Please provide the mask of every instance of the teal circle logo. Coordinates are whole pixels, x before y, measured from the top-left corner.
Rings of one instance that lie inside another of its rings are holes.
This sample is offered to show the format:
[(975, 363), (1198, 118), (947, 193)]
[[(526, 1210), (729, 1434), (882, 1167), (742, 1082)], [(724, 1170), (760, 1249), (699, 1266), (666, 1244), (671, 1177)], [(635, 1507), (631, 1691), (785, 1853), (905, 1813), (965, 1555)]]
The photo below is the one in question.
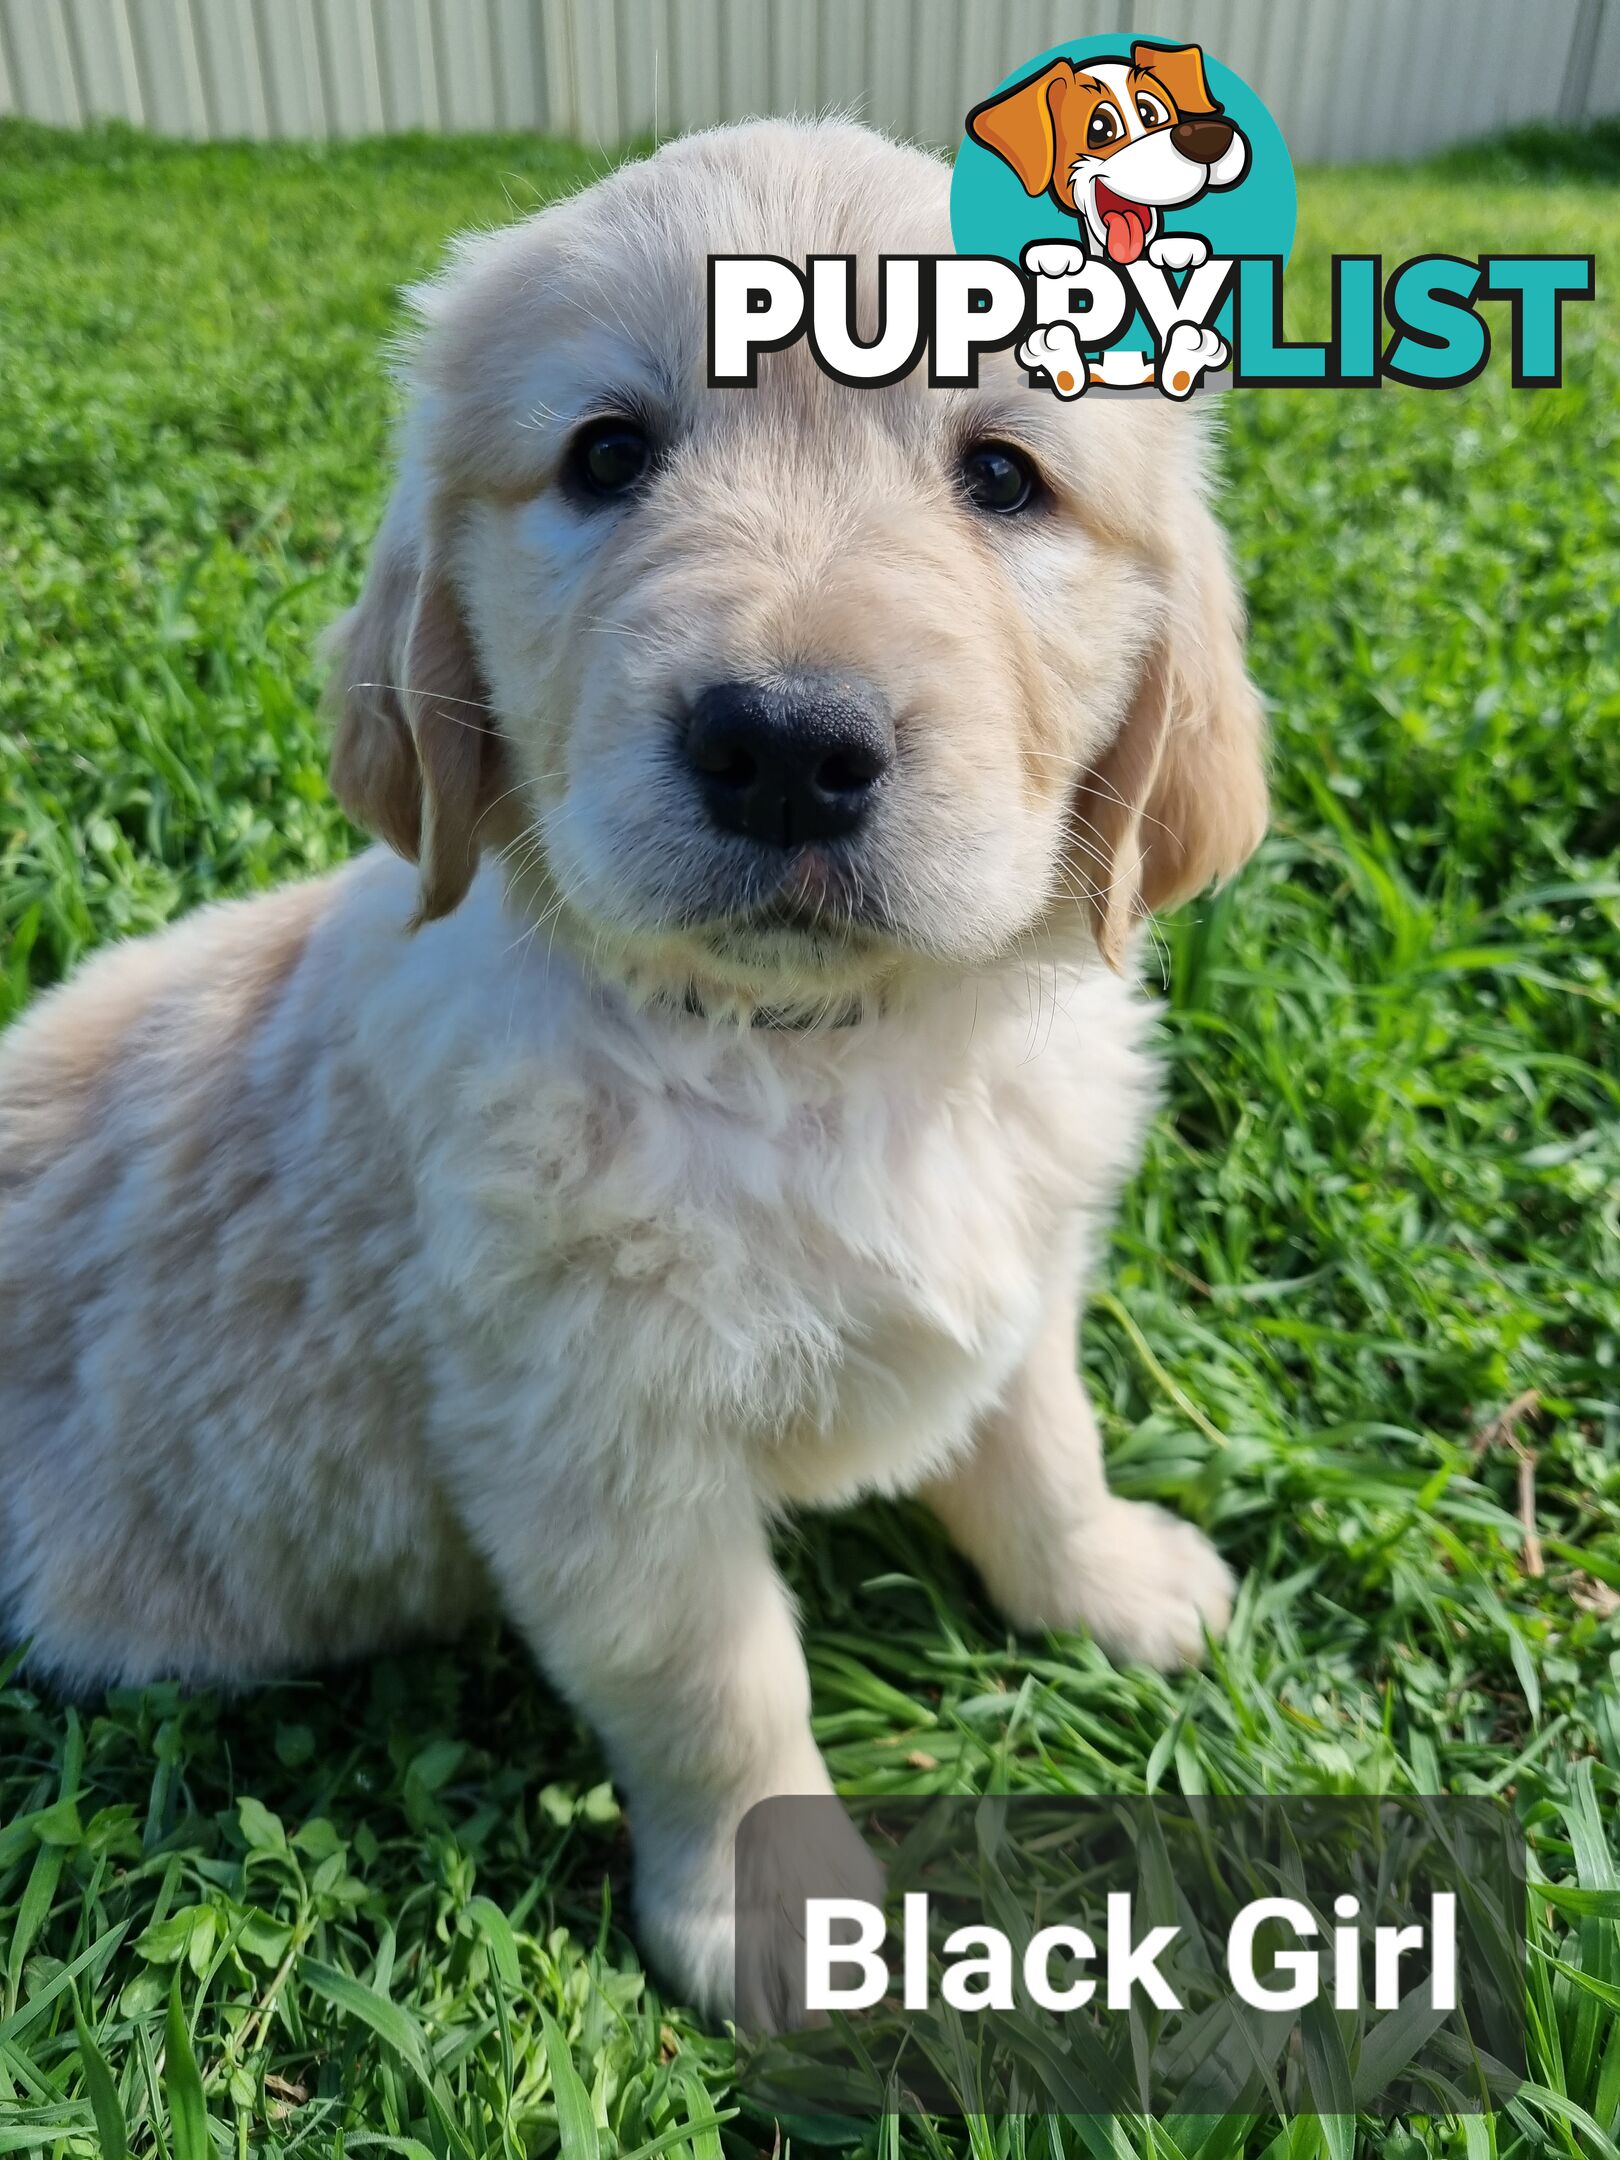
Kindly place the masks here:
[[(1216, 259), (1252, 255), (1287, 258), (1295, 234), (1297, 199), (1292, 163), (1282, 133), (1259, 97), (1239, 75), (1196, 45), (1121, 34), (1083, 37), (1048, 49), (1008, 76), (970, 114), (955, 165), (951, 196), (952, 234), (957, 253), (1019, 261), (1032, 242), (1063, 242), (1127, 275), (1138, 261), (1178, 274), (1205, 255)], [(1113, 346), (1120, 353), (1152, 353), (1152, 334), (1139, 306)], [(1230, 298), (1215, 320), (1230, 338)]]

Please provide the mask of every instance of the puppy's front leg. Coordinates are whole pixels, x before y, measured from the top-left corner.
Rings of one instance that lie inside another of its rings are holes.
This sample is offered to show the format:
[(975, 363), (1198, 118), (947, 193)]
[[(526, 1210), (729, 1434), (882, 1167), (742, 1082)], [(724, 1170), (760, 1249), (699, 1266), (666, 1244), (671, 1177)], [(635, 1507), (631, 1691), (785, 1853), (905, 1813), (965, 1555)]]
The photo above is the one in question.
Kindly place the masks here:
[(924, 1494), (960, 1549), (975, 1563), (997, 1605), (1016, 1626), (1033, 1630), (1086, 1628), (1114, 1657), (1170, 1667), (1199, 1660), (1205, 1627), (1218, 1634), (1230, 1616), (1234, 1582), (1228, 1568), (1199, 1530), (1154, 1505), (1123, 1500), (1107, 1491), (1098, 1427), (1076, 1368), (1077, 1308), (1072, 1295), (1056, 1298), (1037, 1341), (999, 1408), (983, 1422), (972, 1451), (950, 1475), (926, 1487)]
[[(507, 1608), (549, 1673), (601, 1735), (627, 1807), (636, 1857), (636, 1915), (642, 1948), (687, 1997), (719, 2016), (732, 2013), (736, 1830), (754, 1803), (779, 1795), (831, 1795), (832, 1787), (810, 1730), (808, 1679), (790, 1600), (775, 1570), (751, 1495), (710, 1490), (688, 1501), (662, 1493), (643, 1509), (627, 1510), (623, 1495), (575, 1495), (567, 1513), (577, 1533), (561, 1556), (555, 1549), (501, 1570)], [(805, 1890), (882, 1899), (882, 1880), (847, 1818), (831, 1807), (817, 1813), (823, 1848), (771, 1853), (749, 1934), (751, 1980), (738, 2007), (755, 2026), (793, 2021), (798, 1957), (790, 1920)]]

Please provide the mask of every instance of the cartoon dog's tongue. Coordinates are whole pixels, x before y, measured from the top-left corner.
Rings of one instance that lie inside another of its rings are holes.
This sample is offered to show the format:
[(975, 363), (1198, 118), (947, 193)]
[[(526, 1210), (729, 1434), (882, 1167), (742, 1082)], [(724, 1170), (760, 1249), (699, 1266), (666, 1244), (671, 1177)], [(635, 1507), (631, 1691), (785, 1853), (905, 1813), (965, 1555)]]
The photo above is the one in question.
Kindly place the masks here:
[(1139, 257), (1146, 243), (1152, 212), (1100, 184), (1097, 190), (1097, 207), (1104, 226), (1108, 257), (1117, 264), (1128, 265)]
[(1146, 219), (1140, 209), (1134, 207), (1110, 211), (1104, 215), (1107, 251), (1111, 259), (1118, 264), (1127, 265), (1135, 261), (1141, 253), (1145, 243), (1147, 230)]

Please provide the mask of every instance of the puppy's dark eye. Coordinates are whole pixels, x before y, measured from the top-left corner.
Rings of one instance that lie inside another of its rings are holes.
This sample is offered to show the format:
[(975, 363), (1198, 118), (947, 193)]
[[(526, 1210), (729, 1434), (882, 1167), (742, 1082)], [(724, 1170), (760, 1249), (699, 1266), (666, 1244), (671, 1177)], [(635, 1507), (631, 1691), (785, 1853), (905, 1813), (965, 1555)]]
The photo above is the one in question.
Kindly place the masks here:
[(1094, 112), (1087, 129), (1087, 146), (1094, 150), (1112, 143), (1121, 133), (1118, 117), (1112, 107), (1100, 104)]
[(643, 426), (626, 416), (608, 416), (586, 424), (573, 439), (568, 451), (566, 478), (575, 492), (584, 497), (602, 499), (624, 496), (636, 488), (647, 475), (653, 460), (653, 447)]
[(1031, 461), (1020, 451), (1002, 442), (973, 443), (963, 452), (960, 464), (961, 481), (970, 502), (979, 509), (1003, 516), (1026, 510), (1039, 493), (1039, 480)]
[(1169, 120), (1169, 113), (1158, 99), (1148, 93), (1139, 93), (1136, 99), (1136, 108), (1143, 125), (1151, 129), (1163, 125)]

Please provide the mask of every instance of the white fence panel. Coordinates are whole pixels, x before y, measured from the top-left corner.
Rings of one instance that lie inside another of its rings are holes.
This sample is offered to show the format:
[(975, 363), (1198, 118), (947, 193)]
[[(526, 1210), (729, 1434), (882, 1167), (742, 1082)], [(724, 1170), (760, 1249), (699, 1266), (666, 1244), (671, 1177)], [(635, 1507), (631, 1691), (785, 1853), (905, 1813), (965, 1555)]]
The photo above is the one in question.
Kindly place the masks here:
[(1019, 63), (1048, 46), (1099, 32), (1197, 39), (1243, 74), (1277, 114), (1298, 162), (1404, 158), (1529, 119), (1574, 120), (1620, 111), (1620, 0), (0, 0), (0, 110), (71, 127), (114, 116), (170, 134), (218, 138), (347, 135), (413, 130), (547, 130), (599, 148), (760, 112), (849, 109), (890, 130), (947, 145), (958, 139), (963, 113)]
[[(210, 133), (225, 138), (242, 137), (262, 139), (271, 134), (271, 122), (252, 0), (218, 0), (194, 12)], [(79, 0), (79, 6), (99, 10), (105, 3), (121, 12), (125, 0)]]
[[(325, 136), (331, 131), (315, 30), (315, 0), (255, 0), (254, 15), (272, 130), (278, 136)], [(163, 5), (165, 0), (152, 0), (152, 4)]]
[(381, 133), (386, 127), (382, 95), (381, 70), (370, 0), (325, 0), (316, 20), (320, 59), (331, 127), (335, 134), (347, 136)]
[(668, 53), (671, 87), (668, 127), (674, 132), (710, 125), (727, 117), (722, 88), (720, 0), (670, 0)]
[(69, 19), (64, 8), (39, 9), (27, 0), (0, 0), (0, 44), (5, 50), (5, 72), (18, 108), (48, 122), (70, 126), (81, 125), (84, 115), (69, 38)]
[(73, 0), (64, 11), (64, 29), (69, 47), (77, 59), (78, 93), (85, 118), (124, 117), (144, 110), (127, 7), (122, 0)]
[(205, 138), (212, 132), (195, 24), (191, 9), (172, 0), (125, 0), (124, 10), (127, 14), (148, 126), (165, 134)]
[(668, 55), (670, 36), (666, 0), (615, 0), (615, 32), (619, 64), (618, 87), (621, 124), (627, 137), (657, 135), (667, 129), (671, 98)]
[(1581, 64), (1583, 56), (1577, 53), (1567, 94), (1566, 113), (1573, 118), (1583, 110), (1581, 100), (1584, 87), (1588, 100), (1585, 109), (1595, 113), (1611, 113), (1620, 109), (1620, 7), (1615, 0), (1607, 0), (1592, 36), (1589, 66), (1583, 71)]
[(377, 11), (373, 8), (373, 28), (377, 37), (381, 102), (387, 128), (393, 131), (439, 130), (443, 124), (431, 0), (401, 0), (386, 23), (379, 21)]
[(792, 106), (780, 109), (826, 110), (831, 107), (869, 121), (877, 119), (873, 104), (868, 53), (872, 14), (867, 0), (810, 0), (819, 18), (819, 35), (813, 84), (809, 95), (796, 98)]

